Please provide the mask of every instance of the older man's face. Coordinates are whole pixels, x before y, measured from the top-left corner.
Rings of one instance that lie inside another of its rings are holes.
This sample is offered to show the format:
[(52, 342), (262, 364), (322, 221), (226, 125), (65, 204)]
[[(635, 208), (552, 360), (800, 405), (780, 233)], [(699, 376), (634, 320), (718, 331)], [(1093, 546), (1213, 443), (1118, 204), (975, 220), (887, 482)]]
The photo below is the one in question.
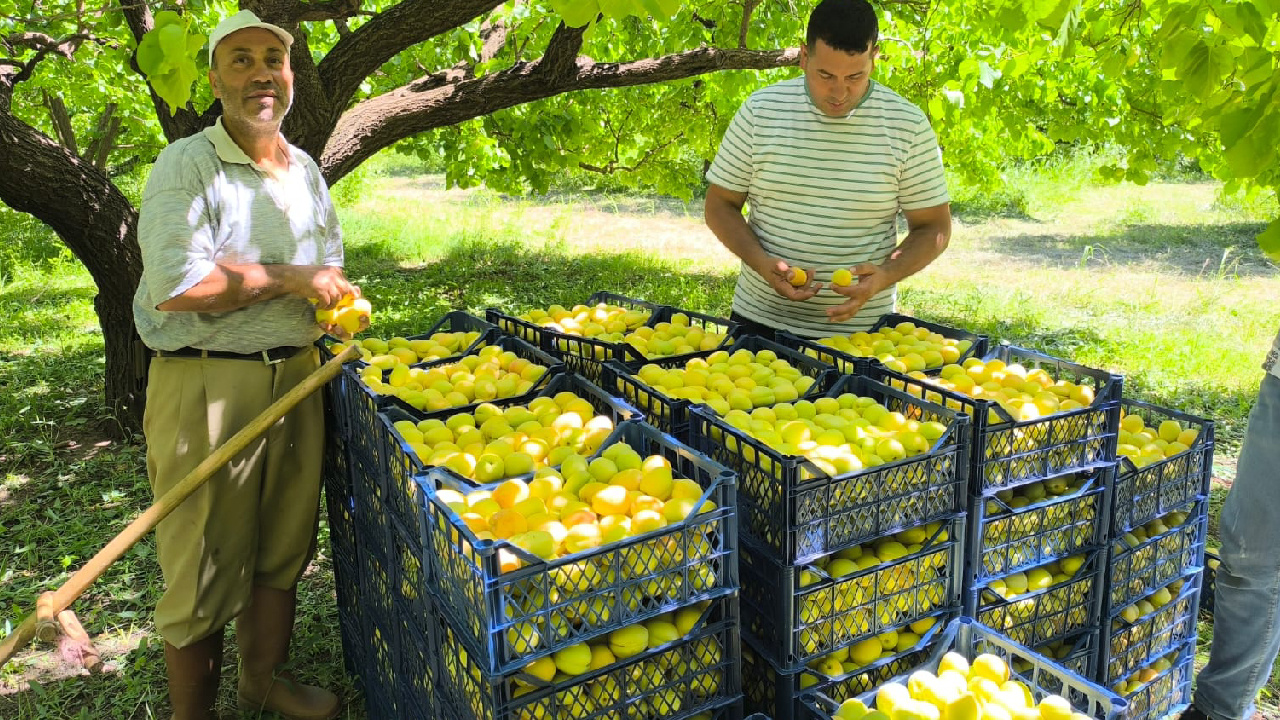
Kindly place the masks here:
[(279, 127), (292, 102), (293, 78), (288, 52), (281, 40), (271, 31), (261, 28), (247, 28), (228, 35), (217, 45), (209, 75), (214, 95), (222, 101), (224, 115), (227, 120), (258, 127), (274, 126)]

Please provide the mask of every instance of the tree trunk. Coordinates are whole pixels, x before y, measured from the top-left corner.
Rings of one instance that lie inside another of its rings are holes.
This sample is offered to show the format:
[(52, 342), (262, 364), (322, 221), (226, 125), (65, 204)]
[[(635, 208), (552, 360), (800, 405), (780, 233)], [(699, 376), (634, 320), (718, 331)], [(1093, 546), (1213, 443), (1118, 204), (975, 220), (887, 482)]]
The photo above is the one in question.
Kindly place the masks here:
[(91, 273), (99, 293), (94, 300), (106, 346), (105, 397), (107, 407), (115, 413), (122, 436), (141, 429), (145, 382), (145, 366), (135, 362), (138, 342), (133, 324), (131, 302), (142, 272), (141, 255), (136, 239), (137, 211), (104, 173), (39, 132), (4, 108), (0, 110), (0, 198), (10, 208), (31, 214), (49, 225)]

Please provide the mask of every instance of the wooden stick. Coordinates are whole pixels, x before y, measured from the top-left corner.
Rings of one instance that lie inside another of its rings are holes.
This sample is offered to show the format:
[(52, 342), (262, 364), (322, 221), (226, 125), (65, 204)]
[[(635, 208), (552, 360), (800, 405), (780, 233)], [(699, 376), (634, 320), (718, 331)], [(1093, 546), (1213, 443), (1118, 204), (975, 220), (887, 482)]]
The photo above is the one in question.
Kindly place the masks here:
[(62, 637), (59, 644), (61, 655), (70, 660), (79, 662), (89, 673), (98, 673), (102, 668), (103, 664), (98, 651), (87, 633), (73, 611), (68, 609), (59, 613), (57, 619), (62, 631)]
[(56, 613), (54, 606), (54, 591), (46, 591), (39, 596), (36, 603), (36, 611), (37, 623), (35, 632), (38, 640), (47, 643), (53, 642), (61, 630), (55, 617)]
[[(319, 389), (341, 371), (343, 362), (357, 358), (359, 346), (352, 344), (285, 394), (208, 456), (184, 478), (132, 522), (54, 592), (52, 604), (55, 611), (62, 611), (83, 594), (98, 577), (181, 503), (204, 484), (215, 471), (235, 457), (304, 399)], [(0, 667), (7, 662), (36, 635), (38, 616), (33, 611), (0, 645)]]

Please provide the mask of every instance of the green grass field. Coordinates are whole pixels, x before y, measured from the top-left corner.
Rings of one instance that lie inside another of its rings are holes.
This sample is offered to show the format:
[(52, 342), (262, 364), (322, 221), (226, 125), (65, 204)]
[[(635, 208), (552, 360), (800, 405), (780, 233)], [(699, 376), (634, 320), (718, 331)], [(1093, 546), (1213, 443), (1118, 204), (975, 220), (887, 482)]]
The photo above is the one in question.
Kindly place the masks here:
[[(940, 261), (902, 286), (898, 310), (1123, 374), (1127, 394), (1211, 418), (1218, 423), (1217, 475), (1229, 482), (1246, 416), (1261, 378), (1259, 364), (1280, 324), (1280, 275), (1258, 252), (1253, 237), (1278, 210), (1273, 202), (1220, 197), (1217, 185), (1191, 181), (1099, 187), (1090, 182), (1091, 158), (1009, 172), (1007, 191), (994, 194), (954, 187), (957, 224), (952, 244)], [(383, 157), (337, 187), (347, 241), (349, 274), (373, 301), (380, 336), (423, 331), (446, 310), (520, 309), (582, 301), (600, 289), (719, 315), (728, 314), (737, 264), (702, 225), (700, 204), (646, 196), (571, 190), (537, 198), (512, 198), (483, 190), (447, 191), (438, 177), (419, 175), (401, 158)], [(0, 458), (0, 623), (18, 623), (40, 592), (57, 586), (151, 501), (140, 444), (110, 442), (102, 401), (102, 339), (92, 307), (95, 289), (89, 275), (42, 225), (0, 208), (0, 428), (6, 440)], [(149, 616), (162, 584), (150, 540), (140, 543), (73, 606), (115, 671), (92, 677), (76, 674), (50, 648), (32, 648), (0, 671), (0, 718), (147, 718), (167, 716), (162, 653)], [(299, 673), (338, 688), (350, 702), (346, 718), (365, 718), (362, 700), (343, 671), (325, 526), (319, 556), (303, 582), (295, 649)], [(227, 653), (223, 704), (232, 707), (235, 659)], [(1262, 700), (1273, 716), (1280, 694), (1276, 676)]]

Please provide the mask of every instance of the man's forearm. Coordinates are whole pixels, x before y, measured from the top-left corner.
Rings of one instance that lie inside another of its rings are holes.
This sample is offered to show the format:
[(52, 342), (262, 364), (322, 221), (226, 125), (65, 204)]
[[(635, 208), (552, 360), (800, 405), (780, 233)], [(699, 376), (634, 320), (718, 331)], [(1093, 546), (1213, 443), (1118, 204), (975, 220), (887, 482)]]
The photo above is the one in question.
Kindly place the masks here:
[(930, 224), (913, 229), (895, 249), (888, 259), (881, 264), (881, 269), (886, 273), (893, 284), (900, 282), (928, 266), (945, 250), (949, 242), (950, 229), (938, 225)]
[(218, 265), (202, 280), (184, 293), (159, 304), (156, 308), (163, 311), (192, 312), (225, 312), (297, 292), (298, 288), (298, 266), (278, 264), (242, 264), (238, 265)]

